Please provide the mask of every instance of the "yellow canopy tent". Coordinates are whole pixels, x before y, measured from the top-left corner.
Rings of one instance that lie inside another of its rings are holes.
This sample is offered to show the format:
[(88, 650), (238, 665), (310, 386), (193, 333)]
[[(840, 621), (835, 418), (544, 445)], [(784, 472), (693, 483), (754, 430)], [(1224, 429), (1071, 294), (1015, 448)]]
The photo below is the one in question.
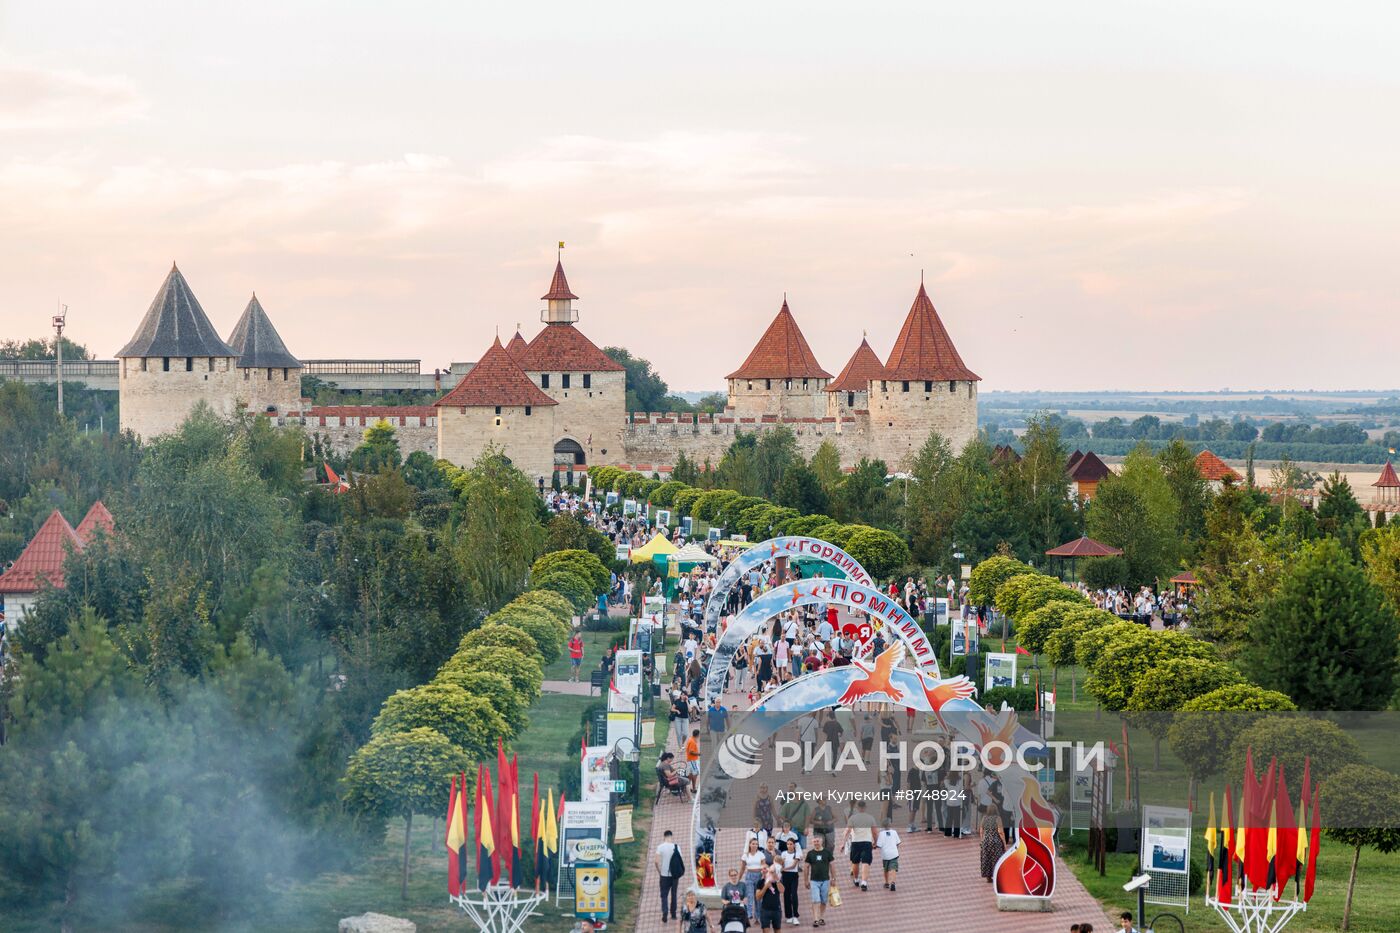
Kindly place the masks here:
[(663, 535), (657, 534), (643, 546), (632, 550), (631, 563), (642, 563), (650, 561), (657, 555), (667, 555), (677, 552), (678, 548)]

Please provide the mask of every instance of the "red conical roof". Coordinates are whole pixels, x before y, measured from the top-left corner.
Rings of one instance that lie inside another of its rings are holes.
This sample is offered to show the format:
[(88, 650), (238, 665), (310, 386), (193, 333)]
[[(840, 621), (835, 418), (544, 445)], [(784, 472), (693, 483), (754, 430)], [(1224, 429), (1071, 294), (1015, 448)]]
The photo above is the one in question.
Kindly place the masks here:
[(498, 336), (487, 351), (450, 392), (435, 402), (435, 407), (485, 407), (504, 406), (517, 407), (554, 405), (559, 404), (534, 384), (501, 344)]
[(64, 586), (63, 566), (69, 551), (82, 551), (83, 542), (56, 508), (12, 565), (0, 578), (0, 593), (31, 593), (40, 590), (42, 582), (46, 581), (55, 587)]
[(1082, 536), (1075, 540), (1046, 551), (1046, 556), (1069, 557), (1075, 558), (1082, 557), (1120, 556), (1124, 553), (1121, 549), (1104, 544), (1086, 536)]
[(828, 384), (825, 390), (831, 392), (848, 391), (867, 391), (871, 381), (887, 378), (883, 364), (870, 346), (867, 340), (863, 338), (859, 346), (845, 366), (834, 380)]
[(1400, 478), (1397, 474), (1390, 461), (1387, 461), (1382, 471), (1378, 480), (1372, 484), (1375, 487), (1400, 487)]
[(97, 500), (92, 506), (76, 528), (75, 533), (85, 544), (90, 542), (95, 533), (100, 529), (108, 535), (112, 535), (115, 530), (114, 518), (101, 500)]
[(575, 300), (579, 297), (571, 292), (562, 265), (562, 261), (558, 259), (549, 290), (540, 300)]
[(510, 356), (518, 362), (529, 345), (518, 329), (505, 348)]
[(1241, 480), (1241, 475), (1216, 455), (1207, 449), (1203, 449), (1194, 460), (1198, 472), (1206, 481), (1237, 482)]
[(965, 366), (938, 315), (922, 283), (885, 366), (889, 380), (921, 380), (980, 381), (980, 377)]
[(742, 365), (725, 378), (730, 379), (777, 378), (821, 378), (830, 379), (831, 375), (820, 366), (784, 299), (780, 310)]

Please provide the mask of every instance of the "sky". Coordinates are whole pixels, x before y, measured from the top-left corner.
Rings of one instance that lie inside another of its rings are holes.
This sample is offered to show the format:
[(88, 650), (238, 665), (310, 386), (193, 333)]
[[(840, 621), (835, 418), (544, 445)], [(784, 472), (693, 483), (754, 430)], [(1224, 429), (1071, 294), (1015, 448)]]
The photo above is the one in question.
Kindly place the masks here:
[(0, 0), (0, 338), (43, 335), (59, 300), (69, 305), (69, 336), (109, 359), (133, 332), (174, 259), (218, 329), (227, 336), (254, 289), (293, 353), (303, 358), (421, 358), (426, 370), (478, 357), (496, 333), (536, 332), (559, 240), (584, 333), (650, 359), (674, 390), (721, 389), (786, 298), (824, 368), (837, 373), (863, 336), (885, 357), (924, 274), (933, 302), (983, 389), (1386, 388), (1396, 386), (1400, 135), (1400, 8), (1393, 3), (1167, 2), (610, 3), (244, 2), (237, 4)]

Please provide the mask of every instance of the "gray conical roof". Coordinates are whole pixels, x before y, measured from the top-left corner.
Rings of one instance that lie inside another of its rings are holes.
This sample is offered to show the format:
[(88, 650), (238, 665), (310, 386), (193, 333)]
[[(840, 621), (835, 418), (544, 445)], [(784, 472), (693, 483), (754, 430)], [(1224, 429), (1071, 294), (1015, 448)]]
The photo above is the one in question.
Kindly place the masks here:
[(117, 353), (117, 357), (232, 357), (239, 355), (220, 338), (178, 268), (173, 265), (135, 334), (125, 347)]
[(254, 293), (228, 340), (240, 357), (236, 365), (240, 368), (301, 368), (301, 363), (289, 352)]

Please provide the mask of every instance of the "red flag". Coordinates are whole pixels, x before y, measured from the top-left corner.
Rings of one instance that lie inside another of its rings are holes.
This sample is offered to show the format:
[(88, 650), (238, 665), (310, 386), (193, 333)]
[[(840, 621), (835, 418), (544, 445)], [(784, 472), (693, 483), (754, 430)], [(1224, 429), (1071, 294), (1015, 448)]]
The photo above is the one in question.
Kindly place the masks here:
[(518, 755), (513, 754), (511, 762), (511, 810), (509, 828), (511, 883), (513, 887), (520, 887), (523, 881), (522, 862), (523, 852), (519, 828), (519, 801), (520, 797)]
[(1218, 881), (1216, 900), (1228, 904), (1232, 899), (1232, 872), (1234, 841), (1234, 812), (1230, 785), (1226, 786), (1224, 797), (1224, 808), (1221, 822), (1223, 847), (1219, 858)]
[(1275, 901), (1281, 898), (1288, 880), (1293, 876), (1296, 869), (1297, 839), (1298, 831), (1292, 806), (1287, 792), (1282, 764), (1280, 765), (1277, 786), (1277, 839), (1275, 863), (1275, 878), (1276, 882)]
[(1021, 655), (1030, 655), (1031, 653), (1025, 648), (1019, 645), (1015, 648), (1015, 653)]
[[(1311, 799), (1310, 766), (1310, 757), (1305, 757), (1305, 764), (1299, 804), (1298, 847), (1296, 852), (1294, 882), (1295, 888), (1295, 897), (1301, 893), (1301, 884), (1306, 871), (1306, 854), (1309, 837), (1308, 809)], [(1318, 815), (1314, 812), (1311, 818), (1315, 822)]]
[(1311, 807), (1311, 823), (1307, 866), (1303, 898), (1305, 903), (1309, 901), (1313, 893), (1320, 840), (1321, 821), (1318, 790), (1316, 785), (1313, 790), (1313, 795)]
[(498, 738), (497, 775), (497, 802), (494, 824), (496, 832), (496, 856), (497, 864), (496, 875), (497, 883), (509, 883), (510, 875), (512, 836), (509, 822), (512, 811), (510, 799), (510, 772), (502, 741)]
[(1274, 789), (1276, 761), (1272, 759), (1261, 786), (1256, 785), (1247, 805), (1246, 856), (1245, 874), (1251, 887), (1255, 889), (1269, 888), (1269, 815), (1274, 805)]
[(534, 772), (532, 780), (531, 829), (533, 872), (535, 876), (535, 890), (539, 891), (541, 880), (545, 873), (545, 866), (541, 824), (543, 820), (543, 814), (539, 794), (538, 772)]

